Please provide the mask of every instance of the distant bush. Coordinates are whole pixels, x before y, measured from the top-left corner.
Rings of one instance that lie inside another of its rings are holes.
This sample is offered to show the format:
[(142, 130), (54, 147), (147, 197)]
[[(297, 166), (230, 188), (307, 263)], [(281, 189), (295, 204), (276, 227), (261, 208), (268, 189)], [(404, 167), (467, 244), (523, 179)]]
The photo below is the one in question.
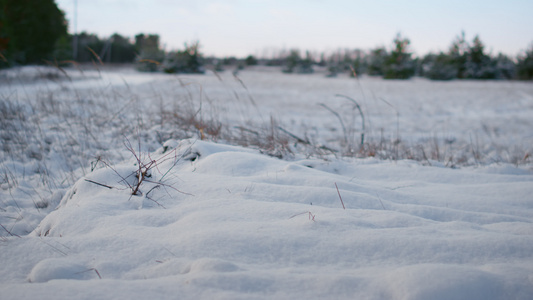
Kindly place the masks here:
[(336, 51), (331, 53), (327, 59), (324, 54), (321, 55), (321, 59), (318, 65), (327, 67), (328, 72), (326, 76), (331, 77), (337, 76), (340, 73), (347, 73), (351, 75), (349, 76), (354, 76), (354, 70), (355, 74), (359, 74), (363, 73), (366, 68), (365, 55), (364, 51), (357, 49), (339, 49)]
[(137, 70), (145, 72), (155, 72), (159, 70), (159, 67), (165, 58), (165, 52), (159, 48), (159, 36), (155, 34), (150, 34), (146, 35), (141, 33), (135, 36), (135, 48), (139, 54), (135, 61)]
[(354, 52), (355, 54), (355, 58), (352, 63), (352, 67), (350, 70), (350, 76), (356, 76), (365, 72), (366, 72), (367, 67), (367, 63), (365, 59), (366, 58), (364, 52), (360, 50), (356, 49)]
[(516, 74), (516, 65), (514, 61), (510, 58), (507, 56), (503, 54), (499, 54), (498, 56), (492, 59), (492, 64), (496, 71), (495, 78), (496, 79), (511, 79), (515, 78)]
[(204, 73), (205, 71), (203, 67), (202, 55), (199, 51), (200, 45), (198, 40), (190, 45), (185, 44), (185, 49), (168, 53), (162, 65), (163, 71), (166, 73)]
[(533, 42), (528, 49), (518, 56), (518, 60), (516, 70), (516, 74), (518, 79), (523, 80), (529, 80), (533, 79)]
[(373, 76), (377, 75), (382, 76), (384, 73), (383, 68), (384, 70), (384, 63), (388, 56), (386, 49), (381, 47), (382, 48), (377, 48), (373, 50), (372, 49), (368, 58), (368, 64), (367, 71), (368, 75), (373, 75)]
[(94, 53), (99, 54), (97, 55), (102, 56), (102, 51), (104, 50), (105, 42), (96, 35), (85, 32), (83, 32), (71, 37), (77, 39), (77, 52), (73, 58), (78, 62), (88, 62), (97, 61), (97, 59), (94, 55)]
[(285, 60), (285, 65), (282, 71), (285, 73), (291, 73), (308, 74), (314, 72), (313, 66), (314, 62), (310, 54), (310, 52), (306, 52), (306, 57), (302, 59), (298, 50), (291, 50), (289, 56)]
[(135, 60), (136, 54), (136, 48), (134, 44), (133, 44), (128, 37), (125, 37), (115, 32), (107, 42), (108, 61), (114, 63), (131, 63)]
[(421, 75), (433, 80), (470, 79), (511, 79), (515, 77), (515, 64), (512, 59), (505, 55), (501, 54), (495, 57), (485, 53), (485, 47), (480, 38), (476, 36), (470, 45), (466, 40), (463, 33), (455, 39), (447, 53), (433, 54), (429, 54), (423, 57), (420, 62)]
[(155, 72), (159, 71), (159, 67), (161, 63), (165, 58), (165, 54), (162, 50), (152, 49), (144, 49), (135, 60), (136, 68), (138, 71), (145, 72)]
[(245, 58), (245, 63), (247, 66), (251, 66), (259, 64), (258, 63), (258, 61), (254, 56), (250, 55), (249, 56)]
[(457, 77), (457, 69), (453, 63), (453, 59), (448, 55), (441, 52), (440, 54), (429, 54), (424, 57), (421, 61), (421, 69), (420, 74), (423, 76), (433, 80), (449, 80), (453, 79)]

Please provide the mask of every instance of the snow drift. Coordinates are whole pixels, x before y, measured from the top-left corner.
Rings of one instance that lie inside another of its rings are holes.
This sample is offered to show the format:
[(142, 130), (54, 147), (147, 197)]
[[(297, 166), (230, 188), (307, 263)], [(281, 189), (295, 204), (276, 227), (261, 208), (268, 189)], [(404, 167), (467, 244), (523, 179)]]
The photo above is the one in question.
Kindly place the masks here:
[[(159, 298), (278, 299), (310, 298), (362, 299), (529, 299), (533, 291), (532, 263), (533, 235), (532, 176), (491, 168), (460, 170), (423, 166), (409, 161), (385, 162), (372, 159), (348, 161), (299, 160), (288, 163), (248, 149), (194, 140), (169, 141), (149, 157), (156, 161), (173, 151), (173, 159), (165, 160), (153, 170), (150, 182), (141, 188), (143, 195), (133, 195), (123, 179), (136, 170), (135, 161), (97, 170), (80, 179), (65, 195), (57, 209), (45, 217), (30, 236), (11, 240), (0, 254), (2, 265), (0, 291), (3, 299), (39, 298), (44, 299), (66, 298), (73, 295), (81, 299)], [(342, 207), (335, 183), (347, 208)]]

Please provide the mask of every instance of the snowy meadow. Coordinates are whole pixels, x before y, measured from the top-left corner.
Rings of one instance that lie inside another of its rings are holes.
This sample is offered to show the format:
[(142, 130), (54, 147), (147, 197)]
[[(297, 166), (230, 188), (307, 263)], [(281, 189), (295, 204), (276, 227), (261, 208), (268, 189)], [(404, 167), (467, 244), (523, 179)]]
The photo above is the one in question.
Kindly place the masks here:
[(29, 67), (0, 71), (0, 299), (17, 299), (315, 299), (532, 299), (533, 289), (533, 85), (529, 82), (505, 81), (454, 81), (438, 82), (417, 78), (405, 81), (345, 77), (327, 78), (320, 72), (309, 75), (282, 74), (278, 68), (259, 67), (201, 75), (140, 74), (132, 69), (105, 66), (81, 70)]

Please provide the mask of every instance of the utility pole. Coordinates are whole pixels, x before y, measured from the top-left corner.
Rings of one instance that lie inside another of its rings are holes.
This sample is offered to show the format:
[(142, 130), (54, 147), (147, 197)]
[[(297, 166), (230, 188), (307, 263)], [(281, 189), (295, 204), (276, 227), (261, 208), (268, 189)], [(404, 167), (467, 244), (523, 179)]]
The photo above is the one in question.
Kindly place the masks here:
[(77, 59), (78, 49), (78, 42), (77, 23), (77, 0), (73, 0), (74, 2), (74, 11), (73, 18), (74, 26), (73, 43), (72, 47), (73, 49), (73, 54), (72, 56), (74, 61), (78, 60)]

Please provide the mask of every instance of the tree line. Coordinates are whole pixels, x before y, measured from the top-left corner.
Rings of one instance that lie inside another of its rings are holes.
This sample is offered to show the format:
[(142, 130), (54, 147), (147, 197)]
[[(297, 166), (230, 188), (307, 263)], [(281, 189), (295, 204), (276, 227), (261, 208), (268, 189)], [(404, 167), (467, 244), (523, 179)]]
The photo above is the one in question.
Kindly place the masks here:
[(324, 54), (314, 55), (307, 51), (304, 58), (298, 50), (292, 50), (275, 58), (268, 60), (266, 64), (285, 65), (284, 72), (308, 73), (313, 72), (312, 65), (326, 67), (329, 72), (328, 76), (335, 76), (340, 73), (347, 72), (353, 75), (360, 74), (366, 74), (374, 76), (381, 76), (386, 79), (406, 79), (416, 76), (420, 76), (435, 80), (470, 79), (511, 79), (528, 80), (533, 79), (533, 43), (527, 50), (520, 54), (515, 59), (500, 53), (495, 56), (487, 53), (486, 48), (479, 36), (475, 36), (471, 42), (467, 41), (463, 32), (452, 41), (448, 50), (437, 53), (430, 53), (420, 57), (414, 57), (410, 49), (410, 40), (398, 34), (393, 40), (392, 46), (389, 51), (386, 47), (379, 47), (366, 51), (359, 49), (353, 50), (349, 49), (337, 51), (328, 55)]
[(51, 64), (57, 66), (75, 63), (129, 63), (136, 62), (140, 70), (147, 71), (153, 71), (160, 68), (166, 72), (182, 72), (195, 73), (202, 72), (201, 56), (199, 52), (199, 43), (187, 44), (184, 51), (174, 51), (167, 53), (160, 49), (159, 38), (158, 34), (147, 34), (139, 33), (132, 39), (116, 33), (107, 38), (101, 38), (97, 35), (85, 32), (72, 35), (67, 32), (67, 22), (63, 11), (59, 9), (53, 0), (0, 0), (0, 68), (31, 64)]
[(64, 14), (57, 6), (53, 0), (0, 0), (0, 68), (17, 65), (45, 63), (58, 65), (68, 63), (135, 63), (140, 71), (161, 71), (169, 73), (204, 73), (204, 65), (209, 64), (219, 71), (224, 69), (225, 65), (233, 64), (240, 68), (258, 63), (282, 67), (284, 73), (312, 73), (316, 66), (327, 67), (329, 77), (345, 72), (355, 75), (362, 74), (381, 76), (386, 79), (407, 79), (417, 75), (436, 80), (467, 79), (512, 79), (529, 80), (533, 79), (533, 44), (525, 51), (513, 58), (502, 54), (494, 55), (487, 53), (486, 47), (478, 35), (471, 41), (467, 41), (464, 32), (453, 40), (448, 50), (416, 57), (410, 51), (410, 40), (398, 34), (393, 40), (392, 48), (380, 47), (366, 51), (359, 49), (340, 50), (329, 54), (322, 53), (318, 54), (306, 51), (304, 56), (296, 49), (281, 52), (275, 57), (259, 59), (250, 55), (246, 59), (226, 58), (205, 58), (200, 51), (200, 43), (197, 41), (184, 45), (184, 49), (167, 52), (161, 49), (159, 35), (139, 33), (132, 39), (116, 33), (107, 38), (101, 38), (94, 34), (84, 32), (74, 35), (67, 33), (67, 24)]

